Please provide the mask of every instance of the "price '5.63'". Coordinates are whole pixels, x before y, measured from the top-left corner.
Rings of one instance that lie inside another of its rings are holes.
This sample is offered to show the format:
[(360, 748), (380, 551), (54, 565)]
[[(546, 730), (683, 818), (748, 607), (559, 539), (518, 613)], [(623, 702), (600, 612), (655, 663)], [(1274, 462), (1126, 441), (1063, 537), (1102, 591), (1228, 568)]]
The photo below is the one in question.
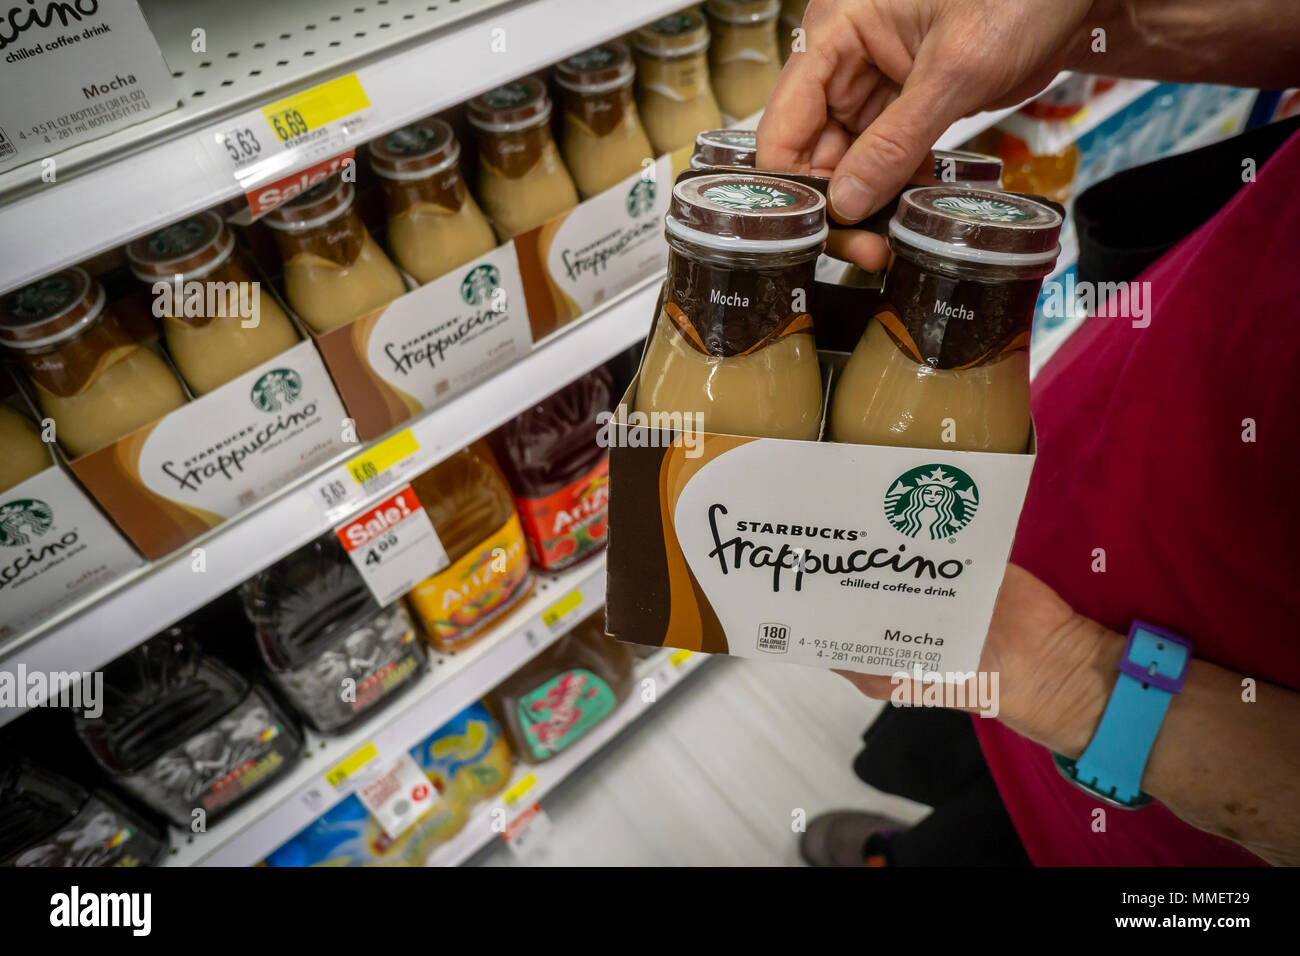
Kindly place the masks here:
[(307, 133), (309, 129), (307, 122), (299, 110), (291, 108), (278, 113), (272, 114), (268, 118), (274, 131), (283, 143)]
[(235, 164), (242, 164), (259, 156), (262, 151), (262, 147), (253, 129), (246, 127), (231, 130), (224, 135), (222, 142), (227, 152)]

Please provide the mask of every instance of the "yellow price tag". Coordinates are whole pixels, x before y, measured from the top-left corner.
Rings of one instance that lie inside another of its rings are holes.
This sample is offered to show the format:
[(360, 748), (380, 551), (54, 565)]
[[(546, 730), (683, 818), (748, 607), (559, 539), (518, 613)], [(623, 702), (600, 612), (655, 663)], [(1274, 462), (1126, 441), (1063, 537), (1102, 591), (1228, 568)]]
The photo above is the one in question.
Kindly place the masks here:
[(419, 445), (409, 428), (392, 436), (348, 462), (347, 467), (351, 475), (358, 484), (362, 484), (373, 479), (400, 460), (404, 459), (418, 450)]
[(679, 667), (692, 656), (694, 652), (686, 649), (679, 649), (670, 656), (670, 661), (674, 667)]
[(357, 112), (371, 105), (356, 74), (351, 73), (263, 107), (261, 111), (280, 141), (287, 141)]
[(378, 755), (377, 749), (373, 743), (367, 743), (342, 761), (324, 775), (327, 782), (332, 788), (337, 786)]
[(552, 627), (565, 616), (581, 605), (582, 601), (582, 594), (578, 589), (569, 593), (544, 611), (542, 615), (542, 620), (547, 627)]
[(537, 780), (534, 774), (530, 772), (525, 777), (505, 791), (503, 798), (507, 805), (513, 805), (521, 799), (536, 786)]

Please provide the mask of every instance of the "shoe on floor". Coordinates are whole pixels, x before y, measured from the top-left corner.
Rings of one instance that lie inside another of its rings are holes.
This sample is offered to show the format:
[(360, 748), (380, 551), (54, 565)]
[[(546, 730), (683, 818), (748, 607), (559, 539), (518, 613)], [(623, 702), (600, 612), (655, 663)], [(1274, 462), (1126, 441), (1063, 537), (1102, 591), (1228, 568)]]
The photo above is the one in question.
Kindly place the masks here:
[(799, 848), (802, 857), (810, 866), (825, 867), (860, 867), (866, 865), (884, 865), (883, 860), (869, 862), (864, 852), (868, 839), (881, 830), (895, 830), (903, 826), (899, 822), (880, 815), (859, 811), (835, 811), (812, 818), (800, 839)]

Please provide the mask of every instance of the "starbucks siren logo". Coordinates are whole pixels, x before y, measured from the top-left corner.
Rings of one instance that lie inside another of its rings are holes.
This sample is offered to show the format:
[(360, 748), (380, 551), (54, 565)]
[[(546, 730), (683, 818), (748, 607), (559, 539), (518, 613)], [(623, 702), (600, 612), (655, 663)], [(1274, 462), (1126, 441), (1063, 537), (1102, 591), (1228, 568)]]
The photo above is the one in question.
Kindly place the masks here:
[(505, 109), (521, 105), (529, 100), (531, 96), (530, 88), (524, 84), (515, 82), (494, 89), (483, 95), (484, 102), (492, 109)]
[(740, 132), (738, 133), (727, 133), (717, 137), (717, 141), (726, 145), (752, 149), (756, 147), (756, 134), (752, 132)]
[(653, 208), (656, 195), (655, 183), (644, 179), (639, 179), (627, 195), (625, 206), (630, 217), (636, 218), (648, 212)]
[(615, 54), (610, 48), (603, 46), (598, 46), (572, 56), (568, 61), (576, 70), (587, 71), (604, 68), (613, 63), (615, 59)]
[(73, 289), (68, 280), (62, 276), (54, 275), (37, 281), (19, 290), (10, 297), (9, 310), (14, 317), (22, 319), (41, 318), (55, 313), (65, 306), (72, 296)]
[(271, 413), (279, 411), (283, 404), (291, 404), (297, 400), (302, 391), (303, 385), (301, 377), (296, 371), (286, 368), (278, 368), (266, 373), (257, 380), (250, 392), (250, 400), (255, 407), (264, 412)]
[(202, 239), (207, 228), (203, 220), (191, 219), (165, 227), (151, 235), (147, 241), (147, 248), (152, 254), (159, 256), (184, 254), (196, 248)]
[(704, 190), (701, 197), (719, 206), (744, 210), (775, 209), (788, 207), (795, 204), (796, 198), (788, 193), (769, 185), (732, 183), (732, 184), (712, 186)]
[(1019, 222), (1031, 218), (1029, 213), (1009, 203), (996, 200), (966, 196), (945, 196), (934, 200), (933, 205), (939, 209), (967, 218), (990, 222)]
[(413, 126), (394, 131), (385, 141), (386, 148), (394, 153), (407, 156), (420, 154), (429, 150), (436, 137), (433, 131), (427, 127), (419, 126)]
[(27, 545), (32, 539), (45, 533), (53, 526), (54, 512), (46, 502), (35, 499), (17, 499), (0, 506), (0, 546), (15, 547)]
[(932, 464), (913, 468), (897, 478), (884, 498), (885, 515), (895, 530), (914, 538), (925, 534), (931, 541), (951, 537), (970, 523), (978, 507), (978, 490), (973, 480), (962, 470), (949, 466)]
[(490, 303), (496, 290), (501, 286), (501, 275), (498, 268), (490, 264), (483, 264), (472, 269), (464, 278), (460, 287), (460, 293), (466, 304), (473, 306), (482, 306)]

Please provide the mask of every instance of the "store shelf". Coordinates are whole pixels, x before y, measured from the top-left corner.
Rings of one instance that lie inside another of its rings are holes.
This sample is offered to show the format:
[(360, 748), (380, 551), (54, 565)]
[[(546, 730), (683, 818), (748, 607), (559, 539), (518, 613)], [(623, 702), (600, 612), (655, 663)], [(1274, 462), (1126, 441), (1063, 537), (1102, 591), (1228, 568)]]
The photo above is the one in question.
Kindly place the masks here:
[[(309, 491), (316, 481), (362, 451), (358, 446), (277, 494), (187, 545), (169, 558), (153, 563), (92, 594), (8, 644), (0, 654), (0, 667), (25, 666), (29, 672), (78, 672), (96, 669), (330, 528), (331, 524)], [(510, 368), (407, 424), (419, 446), (412, 455), (410, 475), (420, 473), (504, 423), (566, 383), (618, 354), (647, 335), (661, 277), (654, 277), (562, 331)], [(21, 708), (0, 708), (0, 726), (22, 714)], [(204, 571), (195, 572), (192, 555), (200, 547), (205, 555)]]
[(997, 124), (1001, 129), (1025, 141), (1030, 151), (1037, 155), (1057, 154), (1156, 87), (1155, 81), (1119, 80), (1114, 87), (1089, 101), (1081, 111), (1068, 119), (1056, 121), (1033, 119), (1014, 110)]
[(1235, 95), (1202, 125), (1175, 143), (1169, 154), (1176, 154), (1200, 148), (1236, 134), (1242, 130), (1249, 116), (1256, 97), (1247, 91)]
[[(380, 766), (407, 751), (473, 701), (479, 699), (529, 659), (558, 639), (578, 622), (603, 605), (605, 589), (605, 563), (603, 555), (565, 574), (539, 575), (534, 593), (482, 642), (462, 652), (450, 655), (432, 653), (429, 670), (419, 683), (372, 720), (348, 734), (330, 739), (309, 733), (304, 760), (283, 780), (200, 835), (172, 830), (173, 849), (167, 865), (249, 865), (255, 863), (353, 791), (357, 778), (351, 775), (333, 787), (324, 775), (367, 745), (375, 747), (374, 766)], [(543, 619), (547, 611), (576, 590), (582, 598), (551, 626)]]
[[(519, 764), (508, 787), (493, 801), (476, 809), (463, 830), (450, 841), (436, 848), (426, 862), (427, 866), (458, 866), (500, 837), (500, 821), (508, 821), (525, 809), (543, 799), (576, 770), (689, 676), (711, 659), (711, 655), (665, 649), (642, 662), (638, 668), (633, 694), (616, 711), (579, 741), (556, 757), (540, 765)], [(653, 698), (647, 701), (646, 680), (653, 681)]]
[[(176, 79), (183, 105), (176, 111), (57, 155), (58, 182), (42, 183), (40, 163), (30, 164), (0, 176), (0, 209), (6, 235), (17, 238), (0, 257), (0, 294), (123, 243), (137, 236), (242, 194), (232, 174), (217, 164), (207, 145), (227, 119), (338, 75), (356, 71), (373, 108), (349, 147), (461, 102), (506, 81), (547, 66), (594, 43), (625, 32), (681, 6), (680, 0), (630, 0), (594, 5), (586, 0), (436, 0), (356, 0), (347, 4), (286, 0), (192, 0), (183, 4), (160, 0), (146, 0), (142, 7)], [(192, 52), (192, 30), (206, 29), (206, 52)]]
[[(1023, 106), (1037, 96), (1011, 107), (988, 111), (983, 111), (961, 119), (951, 125), (937, 141), (935, 147), (941, 149), (957, 149), (979, 134), (1016, 113)], [(1057, 75), (1053, 80), (1042, 92), (1046, 92), (1065, 80), (1069, 74), (1064, 72)]]

